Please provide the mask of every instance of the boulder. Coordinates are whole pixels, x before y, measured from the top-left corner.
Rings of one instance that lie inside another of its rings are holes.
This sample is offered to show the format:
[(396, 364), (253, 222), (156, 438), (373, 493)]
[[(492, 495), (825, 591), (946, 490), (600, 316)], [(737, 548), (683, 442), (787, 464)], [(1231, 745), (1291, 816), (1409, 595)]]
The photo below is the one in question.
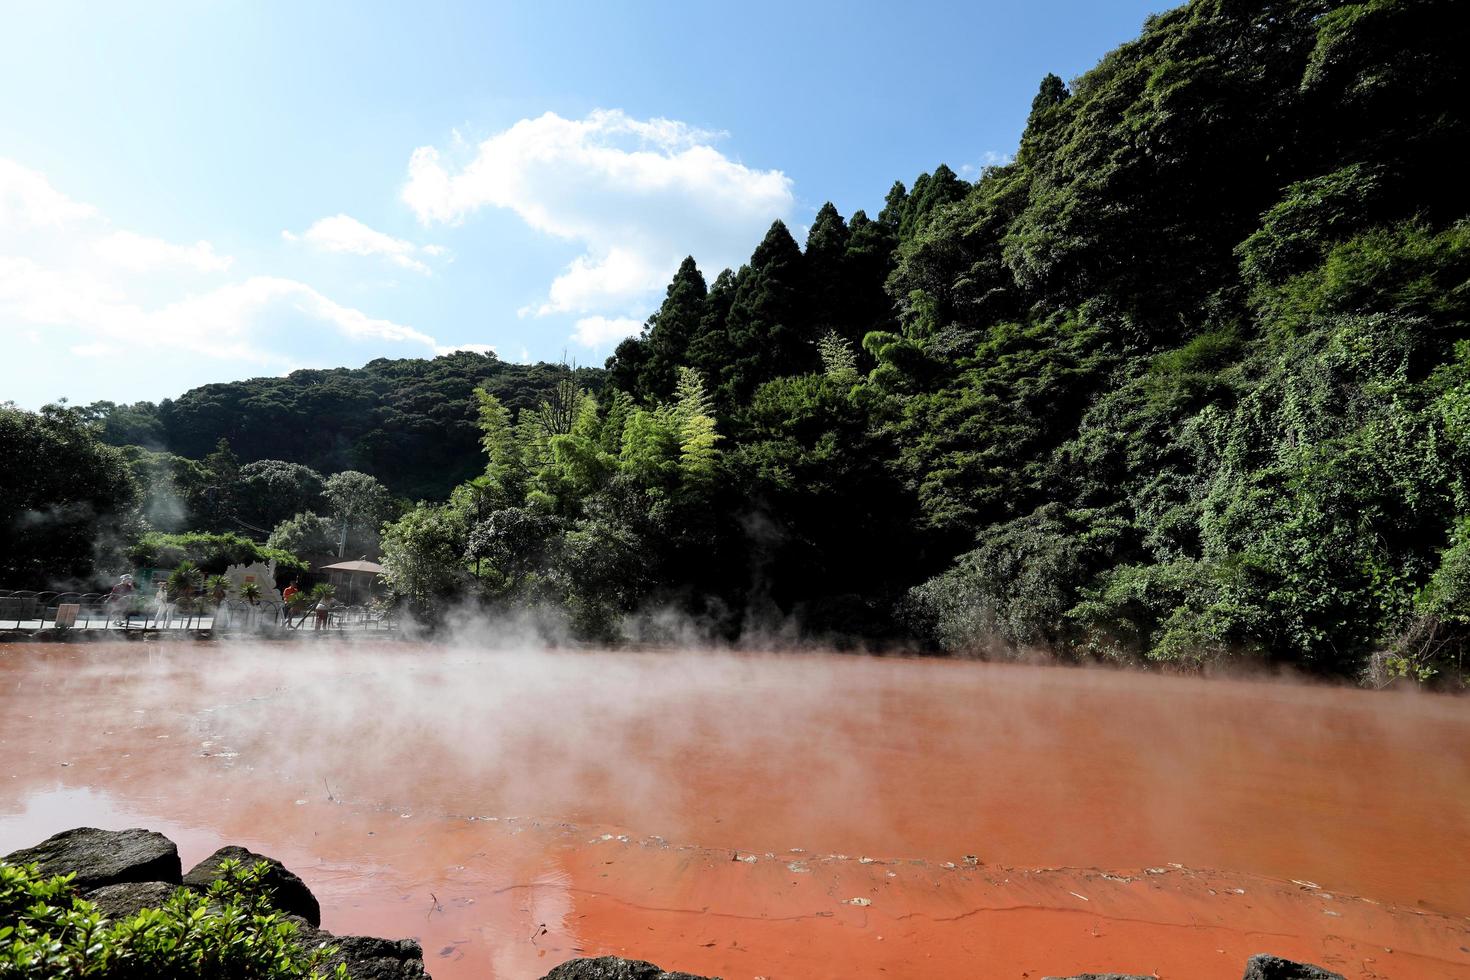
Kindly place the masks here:
[(593, 958), (580, 958), (566, 961), (554, 969), (541, 980), (720, 980), (720, 978), (704, 978), (681, 972), (666, 972), (652, 963), (609, 956)]
[[(264, 882), (273, 889), (272, 903), (297, 927), (299, 944), (310, 949), (326, 944), (337, 950), (318, 967), (326, 975), (342, 964), (351, 980), (427, 980), (420, 944), (412, 940), (389, 940), (357, 936), (337, 937), (319, 928), (320, 905), (303, 882), (278, 861), (234, 845), (221, 848), (183, 876), (176, 846), (161, 834), (139, 829), (116, 831), (80, 828), (57, 834), (38, 845), (6, 855), (2, 860), (14, 864), (36, 863), (46, 875), (76, 874), (75, 887), (109, 919), (121, 919), (147, 907), (162, 906), (181, 885), (203, 893), (218, 876), (219, 865), (228, 858), (252, 865), (264, 861), (270, 866)], [(662, 974), (655, 969), (649, 980), (684, 980), (685, 974)]]
[(243, 847), (230, 845), (221, 848), (194, 866), (183, 878), (183, 885), (204, 893), (219, 876), (219, 867), (223, 861), (233, 859), (248, 867), (263, 861), (270, 866), (263, 881), (272, 891), (272, 905), (283, 912), (301, 917), (313, 926), (320, 926), (320, 907), (318, 901), (301, 879), (275, 859), (255, 853)]
[(298, 928), (298, 940), (304, 947), (313, 948), (324, 945), (334, 947), (338, 951), (316, 967), (324, 975), (330, 975), (339, 963), (345, 965), (348, 976), (354, 980), (427, 980), (420, 944), (413, 940), (390, 940), (358, 936), (339, 937), (311, 925), (300, 918), (292, 916)]
[(85, 827), (61, 832), (33, 847), (19, 850), (5, 856), (4, 860), (12, 864), (36, 863), (45, 875), (76, 874), (75, 886), (79, 891), (86, 892), (108, 885), (135, 882), (162, 882), (176, 885), (181, 882), (181, 865), (176, 845), (162, 834), (142, 829), (111, 831)]
[(1311, 964), (1298, 962), (1267, 954), (1257, 954), (1248, 961), (1243, 980), (1346, 980), (1342, 975)]
[(151, 881), (147, 882), (132, 882), (107, 885), (84, 894), (84, 898), (96, 905), (101, 915), (112, 920), (119, 920), (131, 917), (144, 908), (158, 908), (168, 900), (179, 886), (165, 882)]

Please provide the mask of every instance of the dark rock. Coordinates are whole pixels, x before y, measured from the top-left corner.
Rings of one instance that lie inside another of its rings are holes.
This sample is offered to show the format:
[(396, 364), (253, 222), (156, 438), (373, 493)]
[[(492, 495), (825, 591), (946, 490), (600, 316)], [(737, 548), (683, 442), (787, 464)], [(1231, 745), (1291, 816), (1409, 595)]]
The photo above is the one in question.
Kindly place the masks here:
[(1342, 975), (1311, 964), (1302, 963), (1267, 954), (1259, 954), (1252, 957), (1247, 964), (1243, 980), (1346, 980)]
[(348, 975), (355, 980), (415, 980), (428, 977), (423, 962), (421, 945), (413, 940), (389, 940), (371, 937), (348, 936), (333, 938), (330, 942), (339, 952), (326, 960), (323, 972), (329, 974), (340, 962), (346, 965)]
[(146, 882), (132, 882), (108, 885), (88, 892), (83, 897), (95, 904), (102, 915), (111, 920), (118, 920), (131, 917), (144, 908), (158, 908), (168, 900), (179, 886), (171, 883), (150, 881)]
[(390, 940), (357, 936), (338, 937), (311, 925), (298, 917), (292, 916), (298, 928), (298, 941), (309, 950), (324, 945), (336, 948), (337, 952), (316, 966), (319, 973), (328, 975), (343, 963), (351, 980), (427, 980), (428, 976), (423, 965), (421, 945), (413, 940)]
[(594, 958), (580, 958), (561, 963), (541, 980), (719, 980), (719, 978), (704, 978), (681, 972), (666, 972), (652, 963), (609, 956)]
[(320, 925), (320, 909), (318, 901), (301, 879), (275, 859), (252, 852), (242, 847), (230, 845), (221, 848), (192, 868), (183, 878), (183, 885), (204, 893), (219, 876), (219, 865), (226, 860), (235, 860), (247, 868), (263, 861), (270, 865), (263, 882), (272, 890), (272, 905), (283, 912), (301, 917), (313, 926)]
[(111, 831), (83, 827), (61, 832), (33, 847), (19, 850), (5, 856), (4, 860), (12, 864), (36, 863), (45, 875), (76, 873), (75, 885), (79, 891), (90, 891), (106, 885), (134, 882), (164, 882), (178, 885), (181, 881), (181, 865), (176, 846), (162, 834), (142, 829)]

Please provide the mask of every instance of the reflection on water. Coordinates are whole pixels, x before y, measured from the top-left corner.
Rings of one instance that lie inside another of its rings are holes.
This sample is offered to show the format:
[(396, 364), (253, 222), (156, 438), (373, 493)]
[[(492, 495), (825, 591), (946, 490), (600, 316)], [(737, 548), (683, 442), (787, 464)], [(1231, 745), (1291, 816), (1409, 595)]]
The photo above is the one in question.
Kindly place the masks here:
[(19, 807), (17, 811), (0, 813), (0, 824), (3, 828), (4, 839), (0, 841), (0, 853), (46, 838), (61, 828), (74, 826), (79, 817), (103, 827), (134, 826), (144, 819), (144, 815), (121, 804), (110, 793), (87, 786), (67, 787), (57, 784), (47, 789), (34, 789), (14, 801)]
[[(906, 941), (942, 957), (963, 916), (981, 906), (1015, 907), (1015, 875), (985, 868), (1099, 867), (1132, 872), (1174, 864), (1322, 883), (1328, 889), (1431, 910), (1470, 913), (1470, 726), (1461, 700), (1303, 687), (932, 661), (828, 657), (466, 651), (416, 647), (170, 646), (0, 647), (0, 746), (12, 770), (0, 783), (0, 853), (73, 825), (150, 826), (177, 840), (186, 866), (223, 843), (239, 843), (283, 859), (318, 892), (328, 929), (420, 937), (434, 976), (533, 978), (573, 954), (650, 950), (749, 977), (802, 961), (805, 977), (903, 955)], [(1037, 909), (1089, 889), (1088, 912), (1105, 912), (1100, 887), (1131, 903), (1149, 881), (1132, 887), (1091, 881), (1030, 896)], [(1166, 909), (1155, 894), (1136, 918), (1235, 921), (1202, 910)], [(1050, 932), (1044, 944), (991, 949), (990, 957), (1075, 955)], [(1181, 902), (1214, 902), (1225, 889), (1192, 881)], [(1113, 926), (1115, 943), (1170, 948)], [(1095, 968), (1097, 936), (1074, 957)], [(1303, 928), (1321, 931), (1323, 910), (1314, 904)]]

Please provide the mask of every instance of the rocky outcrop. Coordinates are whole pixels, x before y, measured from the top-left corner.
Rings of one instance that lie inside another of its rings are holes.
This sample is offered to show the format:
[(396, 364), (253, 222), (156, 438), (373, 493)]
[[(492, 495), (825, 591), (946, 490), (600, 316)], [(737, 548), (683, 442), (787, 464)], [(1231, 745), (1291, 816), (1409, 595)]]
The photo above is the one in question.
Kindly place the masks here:
[(1043, 980), (1157, 980), (1154, 975), (1123, 974), (1113, 973), (1087, 973), (1066, 977), (1044, 977)]
[(158, 881), (144, 882), (132, 882), (108, 885), (83, 893), (83, 897), (94, 904), (105, 918), (112, 920), (128, 918), (145, 908), (157, 908), (169, 899), (179, 885)]
[(721, 980), (717, 978), (698, 977), (684, 972), (667, 972), (652, 963), (609, 956), (593, 958), (581, 958), (568, 961), (555, 968), (540, 980)]
[(1257, 954), (1248, 961), (1243, 980), (1346, 980), (1342, 975), (1311, 964), (1302, 963), (1267, 954)]
[(318, 901), (302, 880), (275, 859), (235, 846), (222, 847), (183, 876), (176, 845), (161, 834), (139, 829), (116, 831), (80, 828), (58, 834), (37, 845), (5, 855), (1, 860), (13, 864), (36, 863), (45, 875), (76, 874), (76, 889), (108, 919), (121, 919), (163, 904), (181, 885), (203, 893), (218, 876), (220, 863), (232, 858), (250, 866), (263, 861), (270, 867), (264, 880), (272, 889), (271, 903), (297, 926), (299, 943), (309, 949), (330, 945), (336, 952), (321, 965), (326, 974), (342, 964), (351, 980), (423, 980), (428, 977), (423, 964), (421, 947), (414, 940), (390, 940), (359, 936), (336, 936), (319, 928), (320, 910)]
[(207, 892), (210, 886), (219, 876), (220, 865), (227, 860), (235, 860), (247, 868), (263, 861), (269, 866), (263, 882), (272, 891), (272, 905), (281, 911), (298, 916), (314, 927), (320, 925), (320, 907), (318, 901), (301, 879), (275, 859), (261, 855), (239, 846), (228, 845), (219, 849), (192, 868), (183, 878), (184, 885), (200, 892)]
[(297, 926), (300, 943), (309, 949), (328, 945), (337, 951), (317, 968), (324, 975), (330, 975), (339, 963), (345, 965), (348, 976), (355, 980), (418, 980), (429, 977), (424, 968), (421, 945), (413, 940), (390, 940), (359, 936), (337, 936), (315, 927), (296, 916), (291, 916)]
[(111, 831), (83, 827), (61, 832), (33, 847), (20, 850), (6, 856), (5, 861), (14, 864), (36, 863), (45, 875), (76, 874), (75, 887), (85, 893), (109, 885), (133, 882), (164, 882), (176, 885), (181, 884), (181, 865), (176, 845), (164, 835), (142, 829)]

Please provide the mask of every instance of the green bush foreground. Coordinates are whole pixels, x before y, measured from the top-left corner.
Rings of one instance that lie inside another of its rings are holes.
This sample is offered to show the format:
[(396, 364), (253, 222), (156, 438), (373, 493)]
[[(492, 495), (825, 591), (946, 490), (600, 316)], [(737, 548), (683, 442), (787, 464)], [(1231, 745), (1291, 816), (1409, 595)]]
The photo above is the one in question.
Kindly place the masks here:
[(290, 978), (347, 978), (345, 966), (327, 972), (322, 965), (336, 950), (323, 946), (308, 950), (298, 944), (296, 925), (270, 906), (265, 862), (249, 868), (230, 860), (220, 864), (221, 875), (204, 895), (181, 887), (159, 908), (147, 908), (117, 921), (104, 918), (94, 904), (78, 896), (71, 875), (43, 877), (36, 866), (0, 864), (0, 978), (106, 978), (110, 980), (152, 980), (157, 977), (190, 980), (283, 980)]

